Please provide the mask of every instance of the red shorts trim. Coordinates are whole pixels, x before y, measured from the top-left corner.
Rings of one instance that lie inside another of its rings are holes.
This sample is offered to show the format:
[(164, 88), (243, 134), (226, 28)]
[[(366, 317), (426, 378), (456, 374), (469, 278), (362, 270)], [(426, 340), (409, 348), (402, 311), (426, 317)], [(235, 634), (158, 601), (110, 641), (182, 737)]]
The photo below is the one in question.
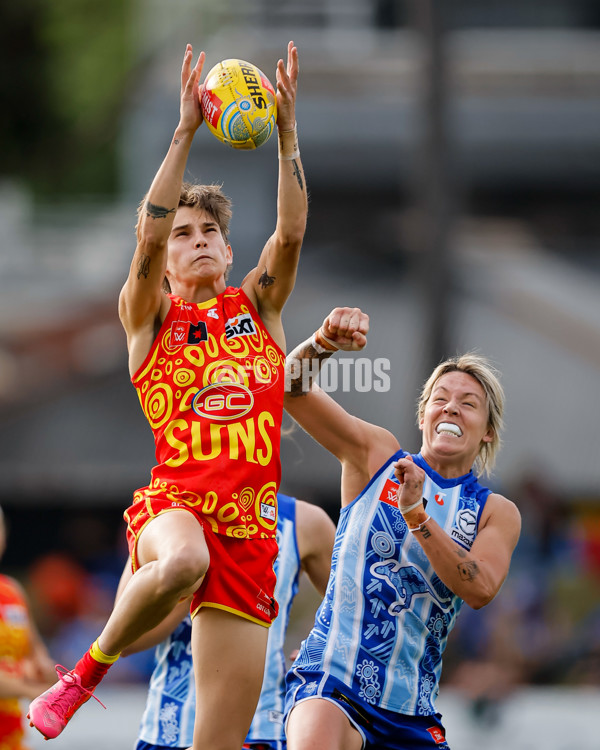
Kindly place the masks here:
[(271, 625), (278, 612), (278, 605), (274, 597), (276, 578), (274, 566), (278, 551), (277, 539), (240, 539), (215, 533), (208, 522), (190, 508), (165, 499), (158, 503), (153, 499), (151, 513), (144, 511), (143, 503), (136, 503), (123, 514), (128, 524), (127, 538), (133, 571), (138, 570), (137, 545), (141, 532), (152, 519), (166, 512), (181, 510), (191, 513), (202, 526), (210, 557), (210, 563), (201, 585), (193, 596), (190, 610), (192, 619), (203, 606), (222, 609), (267, 627)]
[(210, 554), (210, 565), (201, 585), (193, 597), (190, 610), (192, 619), (202, 607), (213, 607), (227, 611), (268, 627), (278, 614), (278, 605), (274, 597), (276, 576), (273, 568), (278, 551), (276, 539), (260, 539), (246, 540), (229, 537), (215, 533), (204, 524), (205, 537)]

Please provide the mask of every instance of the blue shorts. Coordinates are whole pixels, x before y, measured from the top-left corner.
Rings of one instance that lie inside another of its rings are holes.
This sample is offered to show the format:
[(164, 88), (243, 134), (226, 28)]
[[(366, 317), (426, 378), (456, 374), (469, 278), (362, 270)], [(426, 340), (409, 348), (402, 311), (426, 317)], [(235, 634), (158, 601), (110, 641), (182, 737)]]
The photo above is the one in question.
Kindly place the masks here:
[(441, 722), (441, 714), (422, 716), (407, 715), (373, 706), (356, 697), (344, 683), (330, 676), (325, 680), (322, 672), (308, 672), (303, 670), (298, 674), (292, 669), (286, 677), (287, 692), (286, 696), (285, 717), (286, 724), (291, 709), (300, 702), (317, 698), (328, 700), (340, 708), (363, 739), (363, 750), (448, 750), (444, 728)]

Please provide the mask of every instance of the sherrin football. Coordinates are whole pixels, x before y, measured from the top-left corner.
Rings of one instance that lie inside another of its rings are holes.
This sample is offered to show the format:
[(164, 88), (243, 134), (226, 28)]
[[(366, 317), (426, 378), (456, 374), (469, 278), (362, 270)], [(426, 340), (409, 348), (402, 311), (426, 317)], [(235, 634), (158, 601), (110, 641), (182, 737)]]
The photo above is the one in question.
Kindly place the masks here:
[(207, 74), (201, 94), (201, 108), (204, 120), (211, 133), (221, 141), (236, 149), (255, 149), (266, 142), (275, 128), (277, 113), (275, 90), (266, 76), (254, 64), (238, 59), (226, 59), (214, 66)]

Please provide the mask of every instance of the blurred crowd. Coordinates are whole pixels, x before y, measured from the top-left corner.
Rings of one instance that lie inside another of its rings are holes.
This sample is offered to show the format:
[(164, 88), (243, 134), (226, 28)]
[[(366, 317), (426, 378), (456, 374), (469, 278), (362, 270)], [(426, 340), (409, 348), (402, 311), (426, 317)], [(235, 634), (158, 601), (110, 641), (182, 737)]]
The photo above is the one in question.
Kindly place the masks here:
[(482, 719), (493, 723), (502, 702), (517, 686), (532, 685), (600, 685), (600, 504), (589, 499), (565, 498), (556, 493), (546, 477), (552, 476), (541, 471), (523, 476), (514, 487), (506, 488), (506, 494), (517, 502), (522, 514), (523, 529), (502, 594), (482, 610), (474, 611), (465, 607), (447, 647), (443, 681), (462, 691), (471, 699), (473, 711)]

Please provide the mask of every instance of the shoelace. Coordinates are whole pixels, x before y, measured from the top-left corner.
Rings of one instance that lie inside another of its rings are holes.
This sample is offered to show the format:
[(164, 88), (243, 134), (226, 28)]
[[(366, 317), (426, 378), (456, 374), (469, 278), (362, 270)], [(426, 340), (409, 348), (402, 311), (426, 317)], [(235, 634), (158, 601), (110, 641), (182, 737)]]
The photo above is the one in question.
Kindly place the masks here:
[(93, 698), (106, 710), (106, 706), (94, 695), (93, 691), (73, 681), (65, 679), (65, 676), (72, 674), (72, 671), (68, 670), (62, 665), (56, 665), (56, 671), (59, 678), (63, 684), (69, 688), (75, 688), (80, 692), (76, 701), (71, 700), (67, 691), (63, 691), (49, 702), (51, 707), (57, 706), (64, 714), (68, 719), (72, 714), (81, 693), (87, 693)]

